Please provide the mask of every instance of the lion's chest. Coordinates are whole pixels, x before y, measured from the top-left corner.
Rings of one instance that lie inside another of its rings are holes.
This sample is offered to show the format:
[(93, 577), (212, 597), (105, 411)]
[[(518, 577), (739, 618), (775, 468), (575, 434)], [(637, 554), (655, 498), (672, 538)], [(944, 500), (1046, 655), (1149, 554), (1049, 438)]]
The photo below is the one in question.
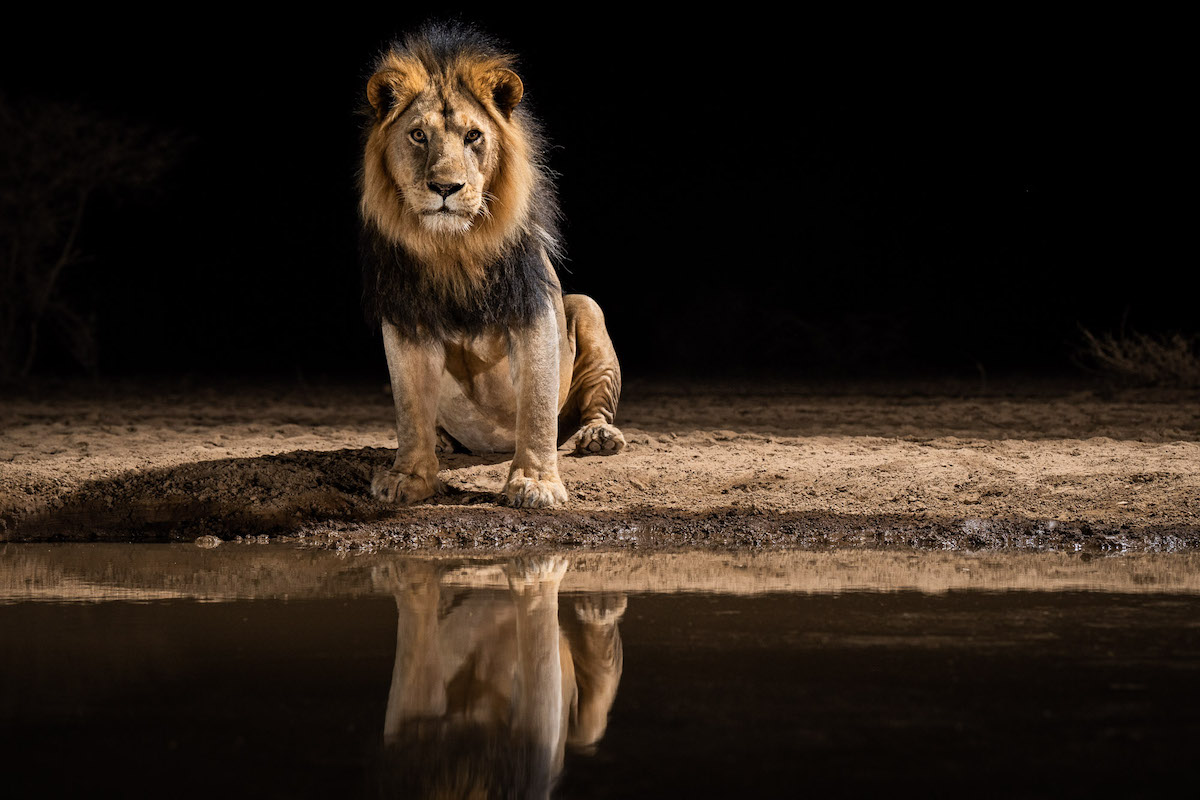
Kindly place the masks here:
[(472, 452), (511, 452), (515, 445), (516, 397), (510, 367), (507, 338), (500, 332), (476, 337), (452, 339), (446, 343), (446, 365), (441, 382), (438, 409), (438, 424)]

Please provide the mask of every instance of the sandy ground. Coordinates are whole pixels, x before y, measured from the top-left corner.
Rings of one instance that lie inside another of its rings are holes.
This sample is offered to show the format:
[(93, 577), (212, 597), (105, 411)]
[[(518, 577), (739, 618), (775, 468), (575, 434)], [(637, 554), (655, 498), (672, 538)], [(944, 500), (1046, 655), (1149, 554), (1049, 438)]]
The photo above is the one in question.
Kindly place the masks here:
[(1176, 550), (1200, 547), (1200, 394), (1148, 391), (1107, 394), (1079, 386), (1022, 384), (981, 390), (950, 385), (845, 387), (628, 383), (617, 419), (630, 445), (620, 456), (562, 457), (559, 468), (573, 499), (566, 509), (529, 512), (497, 504), (508, 458), (458, 454), (442, 458), (448, 494), (411, 508), (391, 508), (368, 497), (370, 476), (391, 461), (391, 401), (381, 386), (268, 387), (113, 385), (61, 388), (0, 397), (0, 540), (185, 538), (283, 535), (343, 547), (508, 547), (540, 545), (888, 545), (973, 549)]

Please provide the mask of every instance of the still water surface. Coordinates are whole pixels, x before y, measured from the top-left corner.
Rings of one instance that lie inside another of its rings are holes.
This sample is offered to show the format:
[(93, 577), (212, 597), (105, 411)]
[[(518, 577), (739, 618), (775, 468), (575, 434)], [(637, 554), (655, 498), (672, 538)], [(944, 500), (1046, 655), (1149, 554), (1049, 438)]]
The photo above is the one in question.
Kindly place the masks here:
[(795, 797), (806, 795), (1160, 796), (1192, 777), (1200, 734), (1200, 559), (1183, 553), (1084, 559), (1074, 555), (839, 552), (618, 554), (580, 553), (516, 559), (416, 558), (393, 554), (345, 555), (279, 546), (103, 545), (9, 545), (0, 549), (0, 760), (8, 798), (111, 793), (141, 797), (539, 796), (572, 797)]

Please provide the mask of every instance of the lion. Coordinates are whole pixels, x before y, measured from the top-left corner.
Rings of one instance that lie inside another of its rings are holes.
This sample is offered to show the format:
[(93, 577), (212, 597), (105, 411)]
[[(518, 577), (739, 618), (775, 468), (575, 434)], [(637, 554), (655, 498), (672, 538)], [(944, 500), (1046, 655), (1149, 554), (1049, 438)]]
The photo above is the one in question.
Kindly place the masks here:
[(567, 751), (591, 755), (604, 735), (623, 671), (623, 648), (618, 625), (628, 603), (623, 593), (574, 596), (560, 622), (558, 589), (570, 564), (563, 556), (514, 559), (504, 565), (508, 591), (492, 588), (486, 567), (467, 567), (450, 583), (443, 567), (435, 562), (408, 561), (402, 572), (382, 576), (397, 604), (396, 652), (383, 729), (384, 748), (378, 763), (379, 783), (390, 797), (547, 797), (562, 770)]
[(539, 124), (521, 103), (525, 87), (513, 68), (516, 59), (478, 30), (464, 26), (429, 25), (383, 51), (367, 84), (368, 120), (360, 185), (363, 226), (364, 307), (370, 320), (381, 327), (394, 398), (398, 446), (394, 465), (373, 477), (372, 494), (392, 502), (413, 504), (444, 489), (438, 478), (438, 451), (514, 452), (503, 496), (512, 507), (547, 507), (565, 503), (569, 496), (558, 472), (558, 447), (576, 435), (575, 453), (609, 455), (622, 451), (626, 441), (614, 422), (621, 385), (619, 364), (599, 306), (586, 295), (564, 295), (551, 259), (561, 255), (555, 186), (544, 163), (545, 144)]

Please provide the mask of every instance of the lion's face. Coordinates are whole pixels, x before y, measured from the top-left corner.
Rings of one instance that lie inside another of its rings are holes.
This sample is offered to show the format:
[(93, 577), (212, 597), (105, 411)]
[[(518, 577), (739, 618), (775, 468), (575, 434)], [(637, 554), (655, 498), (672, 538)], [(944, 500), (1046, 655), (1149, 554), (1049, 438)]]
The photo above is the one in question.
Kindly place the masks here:
[(499, 139), (497, 130), (485, 110), (474, 98), (453, 92), (422, 92), (391, 126), (387, 152), (388, 168), (409, 212), (419, 217), (422, 228), (430, 232), (453, 234), (466, 232), (479, 219), (488, 214), (488, 189), (499, 162)]
[(389, 241), (403, 245), (407, 253), (434, 269), (449, 269), (443, 277), (452, 282), (482, 280), (486, 266), (506, 246), (530, 231), (530, 211), (539, 174), (531, 152), (528, 123), (516, 109), (523, 96), (523, 85), (504, 58), (478, 55), (458, 56), (442, 61), (418, 47), (417, 53), (393, 50), (383, 58), (367, 86), (367, 98), (374, 113), (364, 152), (361, 207), (365, 218)]

